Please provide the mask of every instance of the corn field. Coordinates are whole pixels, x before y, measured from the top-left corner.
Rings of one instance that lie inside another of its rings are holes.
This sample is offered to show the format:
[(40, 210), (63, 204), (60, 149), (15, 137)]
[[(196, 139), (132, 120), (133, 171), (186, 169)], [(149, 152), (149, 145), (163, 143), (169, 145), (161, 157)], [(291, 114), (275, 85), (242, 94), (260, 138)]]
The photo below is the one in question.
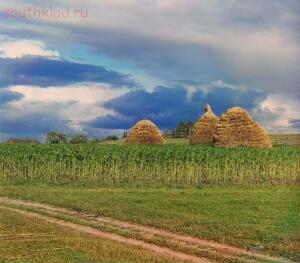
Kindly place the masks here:
[(137, 185), (162, 185), (185, 186), (198, 186), (202, 184), (290, 184), (299, 181), (300, 171), (300, 148), (295, 146), (277, 146), (270, 149), (258, 149), (242, 148), (230, 149), (207, 146), (175, 145), (155, 145), (151, 146), (135, 145), (129, 146), (119, 145), (19, 145), (0, 144), (0, 180), (14, 182), (63, 183), (110, 185), (132, 184)]

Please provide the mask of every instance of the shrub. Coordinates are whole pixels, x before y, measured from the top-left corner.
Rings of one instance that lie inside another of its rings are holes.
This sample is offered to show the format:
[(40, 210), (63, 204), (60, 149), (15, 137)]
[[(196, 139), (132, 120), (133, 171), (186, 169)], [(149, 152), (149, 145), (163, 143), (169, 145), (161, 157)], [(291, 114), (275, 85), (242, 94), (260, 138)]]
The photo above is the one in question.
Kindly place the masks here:
[(87, 135), (83, 134), (78, 134), (74, 136), (70, 141), (71, 144), (87, 144), (89, 141)]
[(46, 143), (49, 144), (67, 144), (69, 140), (68, 136), (65, 134), (61, 132), (52, 131), (47, 134)]

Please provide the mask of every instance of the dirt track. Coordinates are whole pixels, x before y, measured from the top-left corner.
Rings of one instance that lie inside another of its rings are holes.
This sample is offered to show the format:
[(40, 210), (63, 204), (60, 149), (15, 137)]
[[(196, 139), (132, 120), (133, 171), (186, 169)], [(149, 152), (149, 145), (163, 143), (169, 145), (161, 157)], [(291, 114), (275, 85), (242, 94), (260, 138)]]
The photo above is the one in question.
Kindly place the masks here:
[[(288, 260), (259, 253), (253, 252), (208, 240), (200, 239), (185, 235), (170, 232), (150, 227), (143, 226), (111, 218), (98, 216), (90, 213), (82, 213), (67, 209), (39, 203), (12, 199), (4, 197), (0, 197), (0, 209), (8, 209), (17, 213), (27, 216), (35, 217), (62, 226), (69, 227), (75, 230), (91, 234), (102, 238), (106, 238), (120, 242), (144, 248), (159, 254), (185, 261), (196, 262), (213, 262), (211, 261), (223, 262), (222, 258), (228, 262), (243, 258), (243, 262), (256, 262), (260, 260), (269, 260), (279, 262), (292, 262)], [(125, 237), (119, 234), (102, 231), (98, 228), (76, 223), (73, 223), (61, 218), (58, 219), (56, 216), (60, 216), (67, 215), (75, 219), (82, 219), (89, 223), (99, 222), (103, 225), (108, 226), (112, 226), (121, 230), (126, 230), (126, 232), (132, 232), (137, 233), (141, 236), (154, 237), (161, 237), (169, 244), (175, 245), (180, 251), (161, 245), (157, 245), (150, 241)], [(51, 214), (43, 215), (38, 212), (26, 211), (27, 208), (41, 209), (41, 213), (53, 213)], [(8, 207), (9, 205), (18, 206), (17, 208)], [(207, 252), (213, 256), (207, 258)], [(193, 254), (184, 251), (193, 251)]]

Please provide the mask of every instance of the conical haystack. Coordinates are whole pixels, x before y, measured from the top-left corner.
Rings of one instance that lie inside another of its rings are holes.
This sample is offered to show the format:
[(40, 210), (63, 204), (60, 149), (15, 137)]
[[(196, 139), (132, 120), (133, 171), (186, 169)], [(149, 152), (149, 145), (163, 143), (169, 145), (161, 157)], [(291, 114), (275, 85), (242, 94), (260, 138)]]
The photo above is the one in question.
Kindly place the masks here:
[(219, 123), (218, 123), (214, 133), (214, 145), (218, 146), (229, 147), (235, 147), (240, 146), (247, 147), (251, 147), (268, 148), (272, 146), (269, 137), (264, 129), (255, 122), (245, 110), (239, 107), (233, 107), (221, 116)]
[(219, 118), (212, 112), (211, 107), (207, 104), (203, 106), (206, 112), (201, 116), (201, 117), (195, 124), (192, 130), (192, 133), (190, 141), (191, 144), (212, 144), (213, 142), (213, 133), (219, 120)]
[(160, 132), (156, 126), (155, 124), (148, 120), (142, 120), (135, 124), (132, 129), (130, 133), (125, 142), (127, 144), (164, 144), (165, 142), (164, 138), (161, 136)]

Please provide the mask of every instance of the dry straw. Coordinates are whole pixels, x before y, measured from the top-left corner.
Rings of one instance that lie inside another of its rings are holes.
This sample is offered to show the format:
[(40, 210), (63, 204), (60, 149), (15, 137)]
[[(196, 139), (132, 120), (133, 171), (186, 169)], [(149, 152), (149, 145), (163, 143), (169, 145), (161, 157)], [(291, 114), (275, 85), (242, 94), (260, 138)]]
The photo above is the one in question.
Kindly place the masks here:
[(205, 112), (201, 117), (195, 124), (192, 130), (192, 133), (190, 141), (191, 144), (212, 144), (213, 142), (213, 133), (219, 120), (219, 119), (212, 111), (210, 105), (206, 104), (204, 106)]
[(160, 132), (154, 123), (148, 120), (145, 119), (138, 122), (138, 123), (133, 126), (129, 135), (125, 141), (126, 144), (164, 144), (165, 142), (164, 138), (161, 136)]
[(245, 110), (239, 107), (234, 107), (223, 113), (217, 126), (214, 133), (214, 145), (218, 146), (229, 147), (236, 147), (238, 146), (249, 147), (268, 148), (272, 146), (269, 137), (264, 129), (255, 122)]

